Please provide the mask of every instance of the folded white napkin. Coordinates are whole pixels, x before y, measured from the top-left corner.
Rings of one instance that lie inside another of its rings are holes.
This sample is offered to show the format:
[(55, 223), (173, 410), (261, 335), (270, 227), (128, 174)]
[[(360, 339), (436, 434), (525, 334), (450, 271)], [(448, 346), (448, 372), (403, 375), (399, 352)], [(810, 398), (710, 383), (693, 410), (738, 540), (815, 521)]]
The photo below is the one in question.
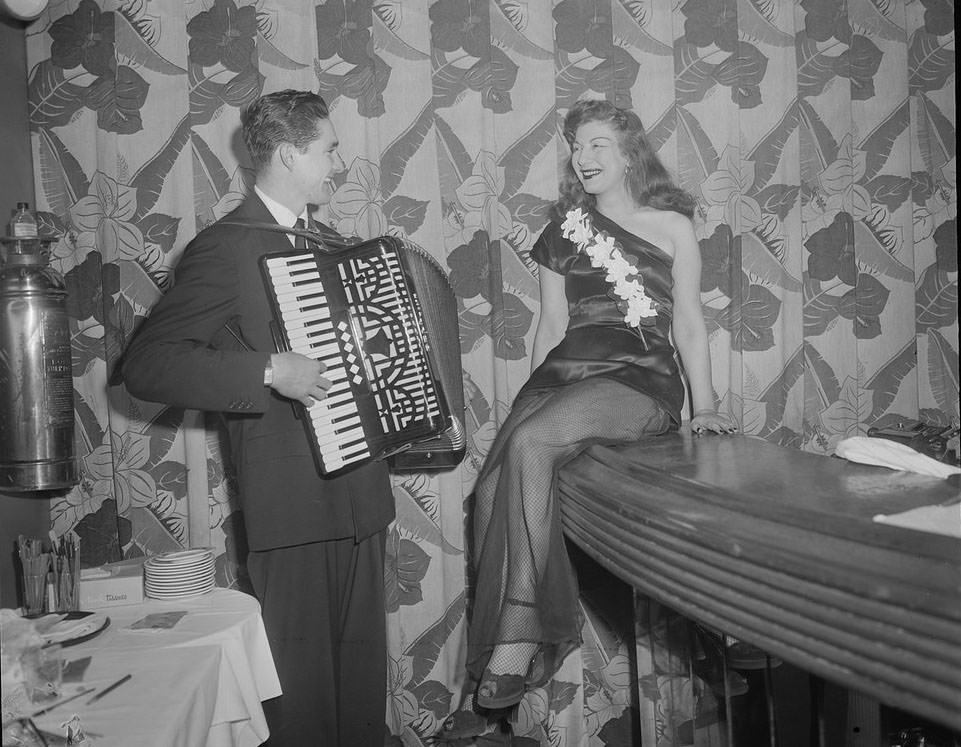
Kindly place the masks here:
[(836, 455), (851, 461), (880, 466), (896, 470), (908, 471), (940, 478), (946, 478), (953, 474), (961, 473), (961, 468), (942, 463), (899, 442), (887, 439), (857, 436), (844, 439), (838, 443), (835, 450)]

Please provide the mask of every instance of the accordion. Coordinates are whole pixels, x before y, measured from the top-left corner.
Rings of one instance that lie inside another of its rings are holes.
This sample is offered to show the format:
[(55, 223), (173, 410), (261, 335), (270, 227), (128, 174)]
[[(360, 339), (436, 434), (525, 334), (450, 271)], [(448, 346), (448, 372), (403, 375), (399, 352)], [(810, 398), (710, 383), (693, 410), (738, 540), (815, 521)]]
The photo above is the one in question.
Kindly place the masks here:
[(302, 250), (267, 254), (259, 260), (274, 314), (272, 325), (278, 350), (300, 353), (327, 364), (325, 377), (333, 383), (325, 398), (309, 408), (294, 402), (321, 472), (329, 476), (374, 460), (386, 460), (395, 472), (449, 468), (461, 463), (467, 443), (462, 421), (464, 406), (456, 303), (444, 270), (425, 250), (393, 237), (386, 236), (339, 249), (336, 253)]

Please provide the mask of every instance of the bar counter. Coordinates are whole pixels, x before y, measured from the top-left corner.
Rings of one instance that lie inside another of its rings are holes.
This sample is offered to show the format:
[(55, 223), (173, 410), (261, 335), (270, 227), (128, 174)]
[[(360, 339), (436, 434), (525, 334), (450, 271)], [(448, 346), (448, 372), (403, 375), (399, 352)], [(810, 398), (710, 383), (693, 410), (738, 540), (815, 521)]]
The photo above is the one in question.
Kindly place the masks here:
[(809, 672), (961, 731), (961, 539), (875, 522), (872, 517), (943, 502), (959, 496), (957, 476), (946, 480), (861, 464), (778, 446), (752, 436), (700, 436), (675, 432), (622, 447), (593, 446), (566, 465), (558, 475), (562, 519), (566, 535), (603, 566), (634, 587), (691, 618), (755, 644)]

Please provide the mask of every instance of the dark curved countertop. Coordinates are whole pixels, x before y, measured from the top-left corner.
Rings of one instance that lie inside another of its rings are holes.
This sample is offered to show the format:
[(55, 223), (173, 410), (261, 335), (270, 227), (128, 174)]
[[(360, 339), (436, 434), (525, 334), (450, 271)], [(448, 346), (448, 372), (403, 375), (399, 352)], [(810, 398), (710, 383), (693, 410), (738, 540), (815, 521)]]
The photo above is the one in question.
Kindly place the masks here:
[(874, 697), (881, 701), (961, 731), (961, 539), (874, 522), (871, 517), (958, 498), (957, 477), (947, 480), (859, 464), (778, 446), (751, 436), (698, 436), (675, 432), (622, 447), (593, 446), (566, 465), (557, 476), (564, 529), (570, 538), (604, 567), (643, 592), (686, 615), (752, 643), (812, 673)]

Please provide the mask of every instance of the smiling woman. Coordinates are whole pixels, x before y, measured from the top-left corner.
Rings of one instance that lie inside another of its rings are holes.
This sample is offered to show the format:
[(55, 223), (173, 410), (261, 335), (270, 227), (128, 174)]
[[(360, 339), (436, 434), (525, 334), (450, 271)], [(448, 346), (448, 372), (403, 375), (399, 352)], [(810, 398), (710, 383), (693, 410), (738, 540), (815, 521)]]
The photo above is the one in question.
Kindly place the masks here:
[(699, 302), (700, 263), (688, 209), (685, 213), (656, 209), (653, 204), (690, 205), (692, 200), (673, 184), (648, 143), (639, 118), (604, 101), (580, 101), (567, 112), (564, 131), (571, 148), (566, 185), (555, 208), (555, 218), (541, 234), (531, 253), (540, 266), (541, 314), (535, 334), (531, 376), (518, 395), (478, 477), (473, 512), (473, 604), (468, 630), (467, 678), (459, 710), (445, 722), (444, 735), (450, 739), (481, 735), (530, 691), (546, 685), (581, 641), (577, 583), (565, 550), (555, 489), (555, 470), (592, 443), (621, 444), (678, 428), (684, 388), (675, 358), (681, 353), (696, 410), (690, 428), (726, 433), (736, 430), (733, 419), (715, 411), (707, 337)]

